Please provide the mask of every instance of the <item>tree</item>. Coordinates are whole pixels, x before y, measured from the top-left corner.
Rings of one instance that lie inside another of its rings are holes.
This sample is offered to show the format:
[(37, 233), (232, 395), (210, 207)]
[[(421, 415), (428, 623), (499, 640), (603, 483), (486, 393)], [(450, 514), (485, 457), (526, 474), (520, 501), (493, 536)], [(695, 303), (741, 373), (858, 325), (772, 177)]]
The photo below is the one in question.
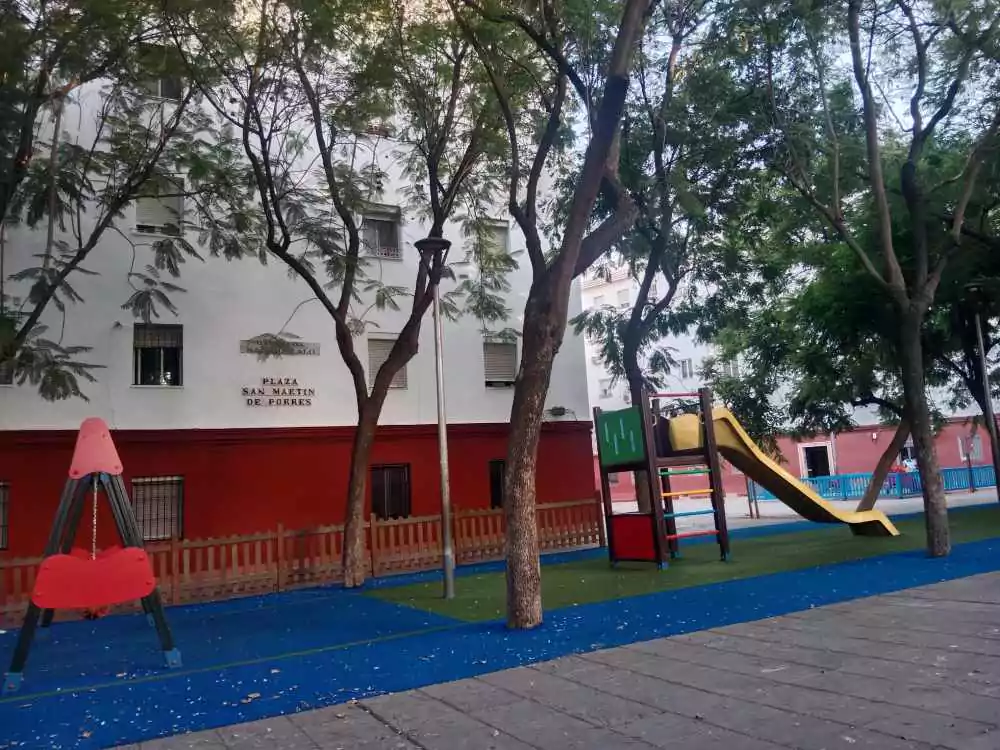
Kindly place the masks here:
[[(537, 452), (552, 364), (566, 331), (568, 304), (572, 281), (602, 255), (634, 223), (635, 211), (618, 184), (615, 145), (627, 93), (632, 54), (647, 18), (649, 0), (627, 0), (621, 9), (616, 31), (612, 32), (608, 62), (602, 66), (604, 82), (599, 97), (593, 97), (570, 60), (575, 41), (571, 22), (587, 16), (581, 7), (559, 9), (547, 3), (514, 9), (448, 0), (486, 72), (505, 124), (510, 148), (508, 208), (524, 235), (533, 276), (524, 311), (520, 365), (515, 384), (505, 476), (507, 626), (528, 629), (542, 623), (541, 582), (535, 508), (535, 485)], [(579, 177), (564, 220), (558, 228), (555, 246), (548, 254), (543, 246), (538, 197), (540, 179), (558, 153), (557, 142), (566, 135), (567, 88), (575, 90), (590, 128)], [(516, 29), (528, 37), (545, 57), (541, 61), (513, 59), (501, 48), (475, 33), (466, 10), (471, 7), (479, 16)], [(531, 103), (521, 104), (513, 98), (507, 81), (524, 77), (526, 69), (535, 85)], [(591, 213), (602, 189), (611, 195), (618, 210), (592, 229)]]
[[(206, 27), (200, 14), (177, 17), (178, 50), (206, 45), (210, 33), (224, 39), (226, 54), (215, 61), (220, 84), (201, 87), (216, 110), (240, 135), (261, 211), (259, 259), (278, 258), (322, 306), (334, 327), (339, 352), (351, 375), (358, 412), (347, 491), (343, 568), (345, 587), (358, 587), (366, 579), (365, 512), (367, 473), (379, 418), (393, 380), (418, 351), (420, 327), (440, 281), (447, 274), (448, 242), (418, 243), (419, 261), (410, 287), (384, 281), (380, 243), (369, 238), (363, 219), (380, 195), (385, 176), (380, 160), (388, 154), (394, 116), (400, 116), (403, 171), (414, 181), (408, 199), (430, 218), (429, 237), (441, 241), (445, 224), (461, 206), (476, 214), (489, 200), (493, 184), (489, 166), (497, 140), (487, 104), (476, 90), (481, 84), (465, 43), (427, 9), (384, 3), (264, 0), (246, 7), (246, 23), (236, 28)], [(371, 308), (405, 314), (400, 331), (378, 371), (367, 375), (355, 338), (375, 324), (364, 315)], [(290, 334), (285, 329), (260, 335), (280, 357)], [(458, 313), (453, 294), (446, 309)], [(405, 313), (401, 302), (410, 297)]]
[[(633, 305), (625, 310), (611, 305), (585, 312), (572, 321), (578, 334), (584, 332), (601, 342), (601, 356), (613, 379), (625, 379), (633, 402), (641, 400), (643, 387), (657, 386), (676, 364), (661, 339), (679, 329), (671, 306), (684, 284), (694, 273), (707, 244), (712, 244), (726, 213), (739, 203), (740, 173), (750, 165), (740, 100), (725, 68), (702, 50), (705, 21), (713, 14), (714, 4), (706, 0), (694, 2), (668, 0), (655, 7), (638, 51), (631, 94), (628, 99), (621, 135), (619, 176), (638, 212), (637, 222), (607, 256), (607, 263), (626, 267), (639, 286)], [(640, 509), (648, 510), (651, 502), (644, 472), (635, 472)], [(603, 219), (616, 208), (605, 201), (596, 206), (597, 219)], [(594, 272), (606, 275), (607, 269), (599, 266)], [(572, 189), (572, 178), (563, 182)]]
[[(772, 146), (771, 164), (855, 254), (880, 291), (893, 304), (904, 407), (909, 416), (923, 482), (928, 553), (934, 556), (948, 555), (950, 545), (942, 479), (934, 446), (931, 411), (927, 402), (922, 328), (948, 262), (963, 251), (966, 212), (986, 155), (993, 148), (1000, 125), (1000, 110), (992, 98), (995, 82), (988, 58), (997, 37), (997, 13), (928, 3), (850, 0), (843, 6), (746, 6), (728, 17), (725, 44), (741, 57), (746, 82), (760, 92), (766, 118), (755, 125)], [(961, 173), (939, 177), (928, 159), (930, 145), (957, 127), (967, 128), (972, 134)], [(884, 93), (890, 82), (898, 87), (901, 80), (909, 84), (909, 124), (905, 125)], [(874, 206), (873, 252), (852, 228), (852, 216)], [(912, 262), (905, 266), (893, 238), (895, 220), (907, 225), (912, 238)], [(947, 231), (942, 231), (927, 209), (930, 200), (952, 197)], [(840, 71), (836, 63), (844, 30), (849, 37), (850, 71)]]
[[(94, 365), (78, 360), (88, 348), (63, 343), (63, 336), (50, 336), (41, 318), (50, 304), (65, 316), (67, 304), (83, 301), (70, 282), (72, 274), (90, 274), (84, 264), (109, 232), (132, 242), (132, 262), (122, 268), (134, 290), (123, 306), (142, 319), (158, 316), (160, 308), (175, 311), (169, 295), (184, 289), (160, 277), (162, 271), (175, 278), (186, 257), (200, 257), (183, 233), (192, 223), (181, 215), (166, 238), (138, 244), (121, 227), (123, 210), (139, 196), (151, 194), (184, 196), (196, 205), (192, 212), (230, 213), (234, 195), (232, 175), (226, 172), (227, 142), (216, 137), (212, 122), (198, 110), (194, 89), (181, 87), (176, 101), (151, 100), (145, 87), (150, 81), (178, 74), (177, 60), (163, 56), (163, 29), (156, 7), (143, 4), (95, 3), (6, 5), (3, 9), (3, 75), (0, 81), (0, 363), (18, 382), (35, 384), (44, 398), (84, 397), (78, 380), (93, 380)], [(72, 134), (63, 133), (63, 110), (79, 108), (81, 128)], [(46, 242), (42, 252), (31, 256), (31, 233), (46, 226)], [(147, 245), (153, 257), (143, 259), (136, 251), (147, 252)], [(186, 174), (182, 184), (173, 175)]]

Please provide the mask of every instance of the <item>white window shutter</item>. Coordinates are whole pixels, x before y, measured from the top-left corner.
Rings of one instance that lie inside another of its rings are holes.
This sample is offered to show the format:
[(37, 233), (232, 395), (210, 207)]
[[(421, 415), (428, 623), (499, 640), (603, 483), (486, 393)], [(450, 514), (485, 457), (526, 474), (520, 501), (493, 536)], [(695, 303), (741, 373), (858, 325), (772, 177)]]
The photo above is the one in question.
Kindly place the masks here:
[(515, 342), (486, 341), (483, 346), (484, 354), (485, 381), (488, 386), (508, 386), (514, 383), (517, 371), (517, 346)]
[[(369, 338), (368, 343), (369, 387), (373, 386), (376, 377), (380, 369), (389, 356), (395, 342), (391, 339)], [(403, 389), (407, 388), (407, 369), (405, 364), (396, 374), (390, 384), (390, 388), (396, 388)]]

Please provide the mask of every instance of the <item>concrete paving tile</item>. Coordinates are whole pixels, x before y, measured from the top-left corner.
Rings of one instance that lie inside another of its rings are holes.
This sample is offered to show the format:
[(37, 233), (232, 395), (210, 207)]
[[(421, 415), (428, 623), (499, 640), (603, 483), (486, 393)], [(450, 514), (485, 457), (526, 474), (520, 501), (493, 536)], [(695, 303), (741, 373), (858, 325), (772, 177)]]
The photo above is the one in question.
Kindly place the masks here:
[(472, 712), (473, 716), (497, 728), (503, 727), (510, 734), (540, 750), (595, 750), (621, 747), (648, 748), (653, 747), (639, 740), (626, 737), (531, 700), (523, 700), (492, 709), (488, 709)]
[(968, 740), (990, 731), (994, 726), (981, 722), (975, 722), (925, 711), (898, 707), (889, 715), (868, 724), (865, 729), (875, 730), (894, 737), (923, 742), (943, 748), (961, 749)]
[(469, 679), (456, 682), (433, 685), (420, 689), (419, 693), (426, 695), (449, 704), (462, 711), (470, 711), (482, 708), (488, 708), (522, 700), (524, 697), (478, 679)]
[(655, 708), (614, 695), (600, 692), (589, 686), (533, 668), (527, 667), (487, 675), (480, 678), (485, 682), (562, 711), (598, 726), (611, 726), (632, 721), (656, 712)]
[(960, 745), (956, 746), (958, 750), (1000, 750), (1000, 730), (995, 730), (976, 737), (967, 739)]
[(202, 732), (182, 734), (169, 737), (156, 739), (142, 742), (139, 746), (142, 750), (225, 750), (226, 746), (221, 737), (215, 730)]
[[(687, 737), (683, 743), (684, 750), (776, 750), (787, 747), (715, 727), (704, 727), (701, 732)], [(665, 745), (660, 747), (678, 747), (675, 745)]]
[(322, 750), (415, 750), (416, 746), (400, 735), (394, 730), (359, 707), (352, 705), (341, 705), (324, 709), (299, 713), (289, 717), (290, 721), (312, 739)]
[(685, 740), (689, 737), (699, 734), (704, 728), (704, 722), (684, 716), (668, 713), (659, 713), (615, 727), (615, 731), (626, 736), (641, 740), (658, 747), (676, 747), (685, 745)]
[(315, 750), (320, 747), (310, 736), (286, 716), (280, 716), (254, 722), (221, 728), (218, 732), (226, 747), (232, 750), (254, 750), (258, 748), (279, 748), (290, 750)]

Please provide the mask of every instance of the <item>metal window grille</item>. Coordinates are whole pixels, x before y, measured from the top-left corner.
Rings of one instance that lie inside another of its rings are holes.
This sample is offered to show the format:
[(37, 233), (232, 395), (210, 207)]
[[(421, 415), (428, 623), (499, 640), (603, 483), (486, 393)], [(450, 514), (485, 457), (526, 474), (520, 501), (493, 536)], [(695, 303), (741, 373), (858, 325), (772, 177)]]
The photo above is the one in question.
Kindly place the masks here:
[(177, 476), (157, 477), (136, 478), (132, 480), (132, 502), (139, 528), (145, 541), (168, 540), (175, 536), (179, 539), (183, 537), (183, 477)]
[(135, 324), (133, 338), (133, 385), (178, 386), (182, 385), (183, 325)]
[(485, 383), (487, 387), (507, 387), (514, 384), (517, 371), (517, 342), (485, 341), (483, 345), (484, 357)]
[(612, 381), (611, 379), (599, 379), (599, 398), (604, 399), (611, 398), (613, 394)]
[[(373, 386), (376, 377), (380, 369), (389, 356), (395, 341), (392, 339), (368, 338), (368, 368), (369, 387)], [(390, 388), (407, 389), (407, 369), (405, 364), (394, 376), (390, 384)]]
[(410, 464), (399, 464), (397, 465), (382, 465), (372, 466), (370, 470), (372, 509), (376, 516), (382, 520), (408, 517), (411, 513)]
[(721, 371), (722, 375), (732, 378), (738, 378), (740, 374), (739, 366), (737, 360), (732, 360), (721, 363)]
[(9, 483), (0, 481), (0, 550), (6, 550), (9, 546), (9, 500), (10, 494), (9, 487)]
[(693, 377), (694, 371), (692, 359), (685, 359), (680, 362), (681, 377), (686, 379)]
[(12, 359), (0, 364), (0, 385), (13, 385), (14, 381), (14, 360)]
[(362, 228), (363, 238), (369, 254), (383, 259), (396, 260), (401, 260), (402, 256), (399, 244), (397, 223), (391, 219), (387, 218), (365, 217)]
[(490, 505), (491, 509), (503, 508), (503, 498), (505, 486), (505, 462), (503, 459), (489, 460)]
[(496, 253), (501, 254), (507, 253), (509, 241), (509, 231), (507, 226), (495, 225), (488, 228), (488, 240), (487, 238), (488, 249)]

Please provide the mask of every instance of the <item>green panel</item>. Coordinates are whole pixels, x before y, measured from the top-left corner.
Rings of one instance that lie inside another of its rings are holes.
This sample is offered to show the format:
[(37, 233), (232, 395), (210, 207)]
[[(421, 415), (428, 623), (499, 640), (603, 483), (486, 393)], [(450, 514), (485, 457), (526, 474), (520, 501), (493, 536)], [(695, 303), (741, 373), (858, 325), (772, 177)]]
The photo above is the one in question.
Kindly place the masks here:
[(644, 447), (642, 415), (640, 407), (631, 407), (621, 410), (602, 412), (598, 415), (596, 428), (600, 445), (601, 466), (605, 468), (644, 462), (646, 458)]

